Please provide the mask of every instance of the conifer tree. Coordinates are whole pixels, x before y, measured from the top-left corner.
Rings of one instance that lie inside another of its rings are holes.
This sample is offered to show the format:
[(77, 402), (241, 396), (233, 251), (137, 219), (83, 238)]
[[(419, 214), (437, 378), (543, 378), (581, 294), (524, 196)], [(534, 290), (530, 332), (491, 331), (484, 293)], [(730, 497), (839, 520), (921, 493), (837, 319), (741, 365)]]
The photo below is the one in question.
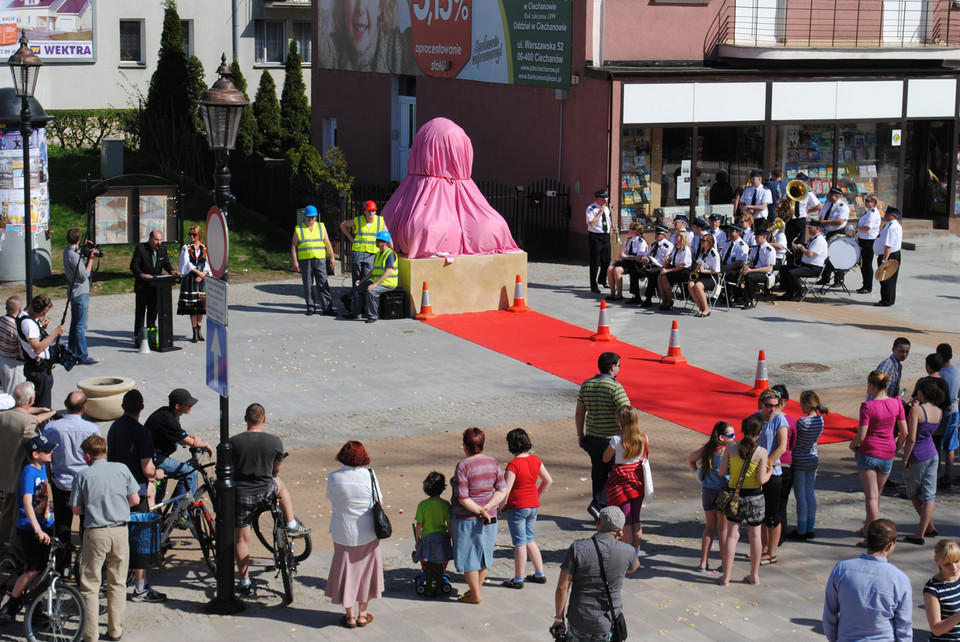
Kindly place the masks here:
[(276, 85), (269, 70), (264, 70), (261, 75), (260, 81), (253, 105), (253, 110), (259, 130), (259, 145), (258, 152), (261, 156), (269, 158), (281, 158), (282, 133), (281, 128), (280, 108), (276, 93)]
[(284, 83), (280, 102), (281, 124), (284, 140), (282, 150), (286, 151), (297, 149), (310, 142), (310, 110), (303, 78), (301, 64), (302, 60), (299, 54), (296, 40), (291, 37), (286, 61)]
[[(259, 147), (259, 132), (252, 102), (244, 108), (237, 136), (236, 151), (239, 155), (245, 157), (256, 153)], [(250, 100), (247, 92), (247, 84), (238, 60), (234, 58), (230, 66), (231, 72), (231, 79), (235, 87), (244, 94), (245, 99)]]

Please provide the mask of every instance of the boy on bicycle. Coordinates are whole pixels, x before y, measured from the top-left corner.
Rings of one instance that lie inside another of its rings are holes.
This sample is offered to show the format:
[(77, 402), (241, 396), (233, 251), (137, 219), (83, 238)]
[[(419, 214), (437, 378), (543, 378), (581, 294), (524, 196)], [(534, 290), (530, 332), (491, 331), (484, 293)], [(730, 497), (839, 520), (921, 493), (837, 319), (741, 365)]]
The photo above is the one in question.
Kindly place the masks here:
[(20, 537), (26, 564), (25, 572), (18, 578), (11, 592), (11, 596), (0, 613), (0, 625), (6, 625), (15, 621), (16, 615), (22, 607), (22, 594), (29, 584), (47, 567), (50, 551), (50, 540), (53, 533), (53, 518), (46, 467), (50, 464), (56, 444), (41, 434), (30, 439), (26, 444), (29, 460), (21, 473), (18, 491), (18, 511), (16, 524)]
[(284, 455), (281, 438), (263, 431), (266, 413), (262, 405), (255, 403), (246, 408), (244, 419), (247, 424), (247, 431), (229, 439), (233, 450), (234, 476), (236, 489), (235, 512), (235, 554), (240, 580), (236, 591), (241, 595), (251, 595), (253, 590), (249, 575), (249, 544), (253, 511), (262, 503), (278, 496), (286, 522), (286, 531), (289, 536), (298, 538), (312, 531), (296, 519), (291, 494), (283, 482), (278, 476)]

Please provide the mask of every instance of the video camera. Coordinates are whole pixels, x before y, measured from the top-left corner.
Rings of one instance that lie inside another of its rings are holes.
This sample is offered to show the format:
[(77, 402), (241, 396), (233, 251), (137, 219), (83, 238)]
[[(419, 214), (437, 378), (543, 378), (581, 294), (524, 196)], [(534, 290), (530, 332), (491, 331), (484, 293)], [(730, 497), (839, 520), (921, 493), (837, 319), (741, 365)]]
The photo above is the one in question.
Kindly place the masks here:
[(85, 260), (91, 257), (102, 258), (104, 254), (102, 247), (98, 244), (93, 243), (92, 241), (86, 240), (79, 248), (79, 252), (83, 260)]

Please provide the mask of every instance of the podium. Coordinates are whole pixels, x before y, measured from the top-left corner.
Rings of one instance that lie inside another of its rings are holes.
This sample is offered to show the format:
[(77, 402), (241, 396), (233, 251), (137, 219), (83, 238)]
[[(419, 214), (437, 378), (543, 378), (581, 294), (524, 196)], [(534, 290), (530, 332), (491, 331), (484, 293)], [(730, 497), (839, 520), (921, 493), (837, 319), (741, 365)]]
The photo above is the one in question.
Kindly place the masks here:
[(143, 281), (148, 284), (150, 290), (148, 302), (148, 310), (151, 306), (157, 313), (157, 320), (158, 346), (155, 350), (161, 352), (176, 350), (173, 341), (173, 318), (172, 295), (171, 291), (173, 286), (179, 283), (179, 277), (175, 275), (159, 275)]

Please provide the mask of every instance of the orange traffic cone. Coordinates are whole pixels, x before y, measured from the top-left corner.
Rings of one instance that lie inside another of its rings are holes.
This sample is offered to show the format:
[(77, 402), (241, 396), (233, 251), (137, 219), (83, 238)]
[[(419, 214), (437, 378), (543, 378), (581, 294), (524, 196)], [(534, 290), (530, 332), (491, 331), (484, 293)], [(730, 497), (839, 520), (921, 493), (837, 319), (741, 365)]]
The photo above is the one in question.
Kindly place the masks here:
[(520, 275), (516, 275), (516, 281), (514, 299), (513, 305), (508, 308), (508, 311), (518, 313), (530, 311), (530, 307), (526, 305), (522, 281)]
[(760, 350), (759, 352), (754, 387), (748, 392), (753, 396), (758, 397), (762, 392), (770, 387), (769, 382), (766, 365), (765, 354), (764, 350)]
[(681, 354), (681, 350), (679, 336), (678, 322), (674, 319), (672, 326), (668, 350), (668, 354), (662, 358), (661, 362), (674, 365), (687, 364), (687, 359)]
[(601, 305), (599, 315), (598, 328), (597, 333), (591, 336), (591, 340), (596, 341), (601, 341), (606, 342), (615, 341), (617, 337), (610, 333), (607, 311), (606, 301), (601, 301)]
[(420, 312), (415, 317), (415, 319), (425, 321), (433, 319), (438, 315), (434, 313), (431, 307), (428, 287), (428, 283), (424, 280), (423, 284), (421, 301)]

